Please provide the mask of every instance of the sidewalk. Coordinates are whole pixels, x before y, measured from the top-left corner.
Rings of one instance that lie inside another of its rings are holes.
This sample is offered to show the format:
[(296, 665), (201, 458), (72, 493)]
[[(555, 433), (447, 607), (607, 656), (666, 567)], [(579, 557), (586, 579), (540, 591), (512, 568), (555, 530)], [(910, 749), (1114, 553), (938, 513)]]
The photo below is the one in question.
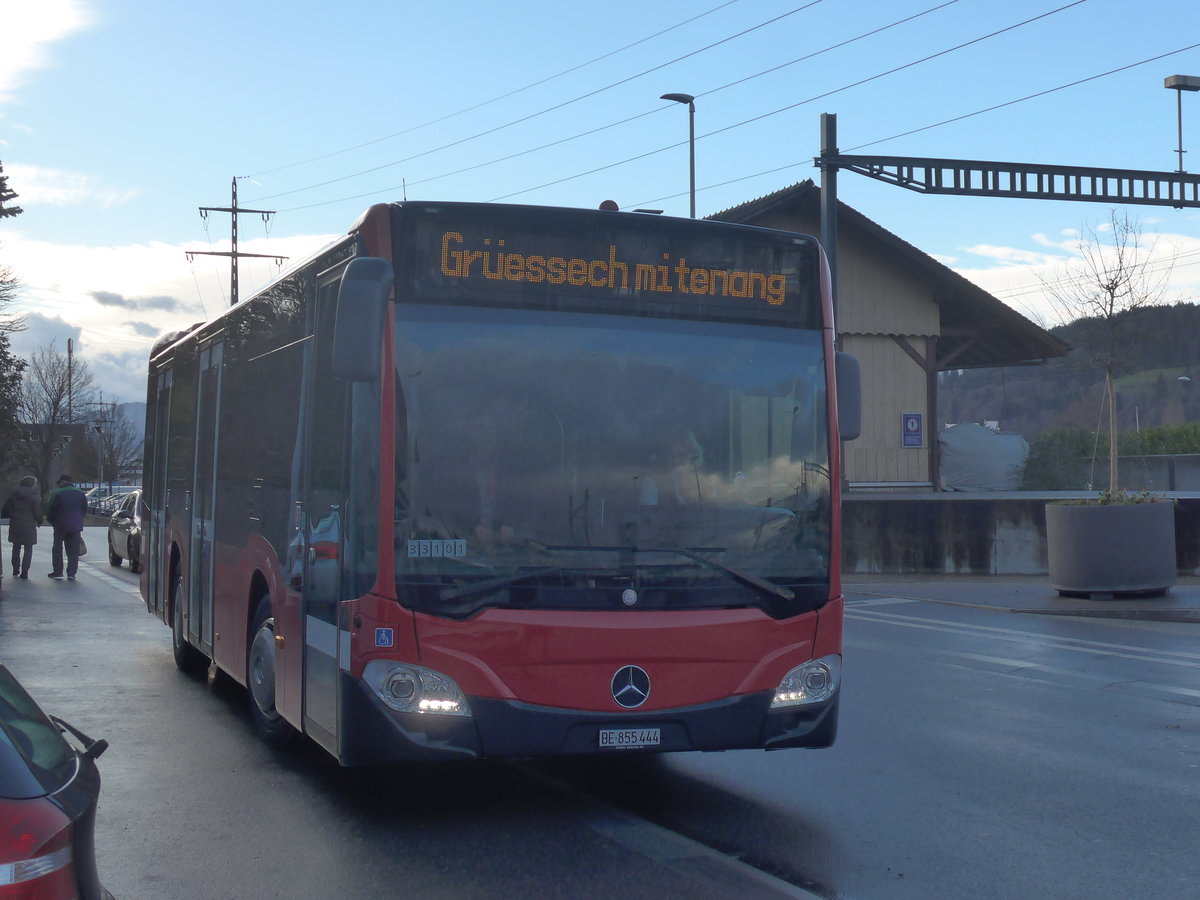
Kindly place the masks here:
[(1050, 585), (1047, 576), (965, 576), (943, 575), (918, 576), (878, 575), (843, 575), (843, 589), (848, 600), (888, 597), (900, 597), (928, 602), (1033, 614), (1101, 617), (1157, 621), (1200, 623), (1200, 577), (1183, 578), (1164, 595), (1149, 597), (1120, 597), (1110, 600), (1095, 600), (1060, 596)]
[[(107, 520), (103, 526), (95, 525), (89, 520), (85, 524), (82, 534), (88, 551), (79, 558), (79, 575), (86, 575), (89, 564), (102, 572), (108, 568)], [(53, 534), (49, 526), (44, 525), (38, 529), (38, 542), (34, 545), (28, 581), (39, 585), (49, 581), (47, 574), (52, 568), (52, 556)], [(3, 525), (2, 533), (5, 540), (0, 551), (0, 599), (11, 590), (18, 579), (12, 575), (11, 558), (12, 545), (7, 542), (7, 525)]]

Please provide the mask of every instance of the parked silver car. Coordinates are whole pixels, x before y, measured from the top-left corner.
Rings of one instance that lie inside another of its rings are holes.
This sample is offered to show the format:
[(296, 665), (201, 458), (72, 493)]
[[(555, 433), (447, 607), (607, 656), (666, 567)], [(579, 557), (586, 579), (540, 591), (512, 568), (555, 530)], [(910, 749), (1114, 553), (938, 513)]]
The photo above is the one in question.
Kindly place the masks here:
[(108, 528), (108, 545), (109, 561), (112, 566), (119, 567), (126, 558), (129, 562), (130, 572), (140, 573), (142, 552), (141, 543), (141, 513), (140, 508), (141, 490), (133, 490), (124, 496), (120, 504), (113, 512), (110, 518)]

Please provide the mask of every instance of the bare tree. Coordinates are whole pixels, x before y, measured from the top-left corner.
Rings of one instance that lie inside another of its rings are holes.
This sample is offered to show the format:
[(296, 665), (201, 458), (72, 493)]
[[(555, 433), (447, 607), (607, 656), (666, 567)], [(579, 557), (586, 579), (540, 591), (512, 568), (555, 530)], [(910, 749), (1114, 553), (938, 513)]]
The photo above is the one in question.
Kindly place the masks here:
[(99, 402), (90, 406), (90, 419), (83, 431), (83, 439), (88, 449), (89, 458), (97, 460), (98, 469), (96, 481), (100, 483), (128, 485), (136, 476), (140, 476), (143, 450), (143, 434), (136, 424), (123, 414), (116, 403)]
[[(0, 264), (0, 309), (4, 308), (16, 300), (20, 289), (20, 282), (10, 266)], [(12, 316), (6, 316), (0, 317), (0, 331), (7, 331), (18, 330)]]
[(79, 423), (91, 420), (95, 394), (92, 376), (87, 364), (57, 350), (52, 343), (35, 351), (26, 363), (20, 394), (20, 418), (24, 425), (27, 439), (16, 446), (18, 460), (29, 473), (35, 475), (43, 486), (47, 485), (56, 466), (61, 469), (66, 459), (70, 442), (83, 433)]
[(1143, 308), (1161, 303), (1167, 294), (1177, 254), (1155, 256), (1156, 241), (1144, 242), (1140, 223), (1113, 209), (1106, 229), (1086, 227), (1076, 245), (1080, 260), (1066, 266), (1065, 273), (1055, 280), (1043, 280), (1043, 286), (1062, 323), (1080, 320), (1080, 337), (1075, 338), (1096, 367), (1104, 371), (1109, 453), (1109, 492), (1119, 491), (1116, 375), (1126, 367), (1127, 358), (1143, 337), (1137, 331), (1134, 313)]

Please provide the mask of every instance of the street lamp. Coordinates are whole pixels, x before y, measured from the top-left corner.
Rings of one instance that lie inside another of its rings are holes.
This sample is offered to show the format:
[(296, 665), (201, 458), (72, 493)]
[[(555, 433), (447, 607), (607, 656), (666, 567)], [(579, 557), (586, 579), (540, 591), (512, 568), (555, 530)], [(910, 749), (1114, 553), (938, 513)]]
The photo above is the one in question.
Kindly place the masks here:
[(670, 93), (661, 95), (660, 99), (671, 101), (687, 105), (689, 117), (689, 162), (690, 184), (690, 214), (691, 218), (696, 218), (695, 155), (695, 136), (694, 121), (695, 115), (694, 96), (683, 93)]
[(1168, 76), (1164, 81), (1164, 88), (1177, 90), (1177, 114), (1179, 147), (1177, 151), (1179, 158), (1178, 172), (1184, 173), (1183, 158), (1184, 152), (1182, 130), (1182, 91), (1200, 91), (1200, 77), (1179, 75)]

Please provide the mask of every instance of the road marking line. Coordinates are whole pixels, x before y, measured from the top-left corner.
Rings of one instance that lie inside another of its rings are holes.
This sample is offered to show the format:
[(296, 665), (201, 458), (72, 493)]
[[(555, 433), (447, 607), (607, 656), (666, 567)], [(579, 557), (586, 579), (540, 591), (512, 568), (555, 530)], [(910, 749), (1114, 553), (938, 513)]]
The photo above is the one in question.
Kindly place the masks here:
[[(1111, 675), (1089, 673), (1031, 662), (962, 651), (938, 649), (922, 652), (922, 659), (958, 668), (965, 668), (1037, 682), (1121, 693), (1200, 707), (1200, 691), (1179, 686), (1140, 681), (1113, 681)], [(844, 642), (847, 648), (871, 650), (887, 653), (896, 650), (895, 646), (882, 641), (850, 639)]]
[(124, 592), (136, 595), (140, 598), (140, 587), (136, 585), (131, 586), (126, 582), (111, 575), (103, 571), (99, 567), (81, 559), (79, 567), (88, 569), (91, 576), (97, 578), (103, 582)]
[(1133, 660), (1153, 662), (1200, 670), (1200, 654), (1169, 650), (1155, 650), (1150, 648), (1058, 636), (1047, 636), (1006, 628), (945, 622), (937, 620), (872, 611), (849, 611), (846, 618), (881, 624), (889, 624), (908, 628), (954, 634), (973, 634), (998, 640), (1040, 647), (1049, 647), (1094, 655), (1119, 657)]

